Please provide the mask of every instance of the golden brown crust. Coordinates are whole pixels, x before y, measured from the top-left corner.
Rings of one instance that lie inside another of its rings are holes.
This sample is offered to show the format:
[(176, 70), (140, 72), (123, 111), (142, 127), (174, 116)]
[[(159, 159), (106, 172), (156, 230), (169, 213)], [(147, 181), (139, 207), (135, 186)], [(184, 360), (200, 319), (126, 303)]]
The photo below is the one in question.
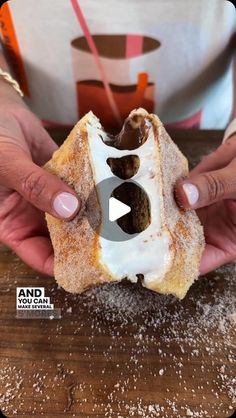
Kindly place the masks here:
[(188, 173), (188, 163), (186, 159), (168, 135), (159, 119), (156, 115), (151, 115), (153, 124), (159, 144), (160, 150), (160, 165), (162, 174), (161, 179), (163, 196), (165, 225), (171, 237), (171, 242), (172, 264), (171, 269), (166, 274), (164, 279), (152, 289), (158, 292), (166, 294), (170, 293), (175, 295), (181, 299), (185, 296), (188, 290), (194, 281), (199, 275), (199, 267), (202, 254), (205, 247), (203, 229), (194, 210), (190, 210), (186, 211), (178, 207), (174, 199), (174, 187), (179, 179), (187, 177)]
[[(62, 221), (46, 213), (46, 218), (55, 254), (54, 269), (55, 277), (59, 285), (69, 292), (76, 293), (80, 293), (88, 288), (97, 284), (114, 280), (100, 265), (98, 251), (99, 247), (98, 240), (98, 235), (94, 232), (94, 228), (99, 226), (100, 222), (100, 207), (94, 189), (94, 182), (89, 157), (86, 123), (91, 115), (86, 115), (73, 129), (68, 137), (60, 148), (54, 153), (52, 158), (45, 166), (46, 169), (59, 177), (73, 188), (81, 199), (82, 204), (82, 208), (79, 214), (71, 221)], [(93, 229), (90, 225), (88, 219), (93, 223)]]
[[(61, 221), (47, 214), (46, 218), (55, 253), (55, 277), (59, 285), (69, 292), (80, 293), (89, 287), (102, 283), (117, 280), (100, 262), (99, 236), (93, 231), (99, 228), (101, 216), (97, 196), (94, 192), (94, 183), (89, 150), (89, 144), (87, 134), (87, 124), (98, 120), (90, 111), (74, 128), (62, 146), (54, 154), (51, 160), (46, 164), (45, 168), (69, 184), (79, 196), (82, 202), (82, 208), (79, 214), (71, 221)], [(177, 180), (188, 175), (188, 167), (187, 160), (171, 140), (157, 116), (148, 114), (145, 110), (139, 109), (130, 114), (142, 114), (150, 120), (154, 129), (157, 149), (161, 169), (160, 182), (163, 198), (161, 204), (161, 214), (162, 230), (170, 235), (170, 252), (172, 261), (169, 270), (162, 279), (149, 286), (154, 291), (173, 294), (182, 299), (193, 282), (198, 276), (198, 271), (201, 257), (204, 247), (204, 240), (203, 231), (197, 216), (194, 211), (184, 211), (176, 205), (173, 190)]]

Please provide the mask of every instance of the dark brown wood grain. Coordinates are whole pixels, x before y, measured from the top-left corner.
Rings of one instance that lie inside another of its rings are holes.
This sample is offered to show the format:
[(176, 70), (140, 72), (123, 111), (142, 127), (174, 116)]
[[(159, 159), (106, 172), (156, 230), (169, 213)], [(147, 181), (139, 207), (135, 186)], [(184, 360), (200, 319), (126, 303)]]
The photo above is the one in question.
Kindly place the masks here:
[[(116, 292), (113, 287), (100, 295), (71, 295), (58, 288), (53, 278), (45, 277), (30, 269), (8, 249), (2, 246), (0, 250), (0, 293), (1, 297), (0, 314), (0, 408), (7, 417), (44, 417), (48, 418), (73, 417), (101, 418), (148, 417), (189, 417), (224, 418), (232, 416), (235, 406), (235, 390), (233, 380), (236, 371), (234, 362), (236, 338), (231, 311), (235, 290), (235, 267), (230, 266), (201, 279), (193, 286), (185, 299), (180, 301), (151, 293), (134, 285), (119, 284)], [(51, 302), (62, 311), (62, 319), (16, 319), (16, 286), (44, 286), (46, 295), (51, 297)], [(220, 144), (222, 131), (178, 131), (171, 135), (189, 158), (191, 167)], [(54, 130), (50, 132), (59, 144), (68, 133), (64, 130)], [(126, 302), (131, 315), (126, 315), (124, 311)]]

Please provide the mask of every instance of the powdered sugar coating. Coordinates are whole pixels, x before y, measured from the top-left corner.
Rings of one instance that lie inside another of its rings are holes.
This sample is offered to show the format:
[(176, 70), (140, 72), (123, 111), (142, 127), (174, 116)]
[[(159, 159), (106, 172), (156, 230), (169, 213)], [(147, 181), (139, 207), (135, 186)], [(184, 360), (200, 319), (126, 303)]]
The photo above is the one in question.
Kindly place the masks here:
[[(75, 189), (83, 203), (81, 212), (77, 215), (73, 221), (64, 221), (56, 219), (49, 215), (46, 216), (55, 254), (55, 279), (66, 291), (80, 293), (89, 287), (105, 282), (118, 281), (122, 278), (112, 271), (103, 263), (100, 251), (101, 245), (97, 234), (101, 217), (101, 206), (97, 194), (93, 191), (96, 184), (93, 168), (96, 164), (96, 156), (92, 158), (89, 148), (88, 125), (101, 132), (101, 126), (97, 118), (90, 111), (75, 127), (65, 142), (46, 165), (47, 169), (61, 178)], [(143, 117), (148, 120), (154, 134), (156, 160), (158, 167), (153, 169), (158, 182), (159, 213), (161, 228), (156, 233), (168, 236), (169, 243), (163, 261), (163, 266), (166, 259), (171, 260), (167, 268), (153, 267), (144, 278), (143, 285), (159, 293), (170, 294), (183, 298), (193, 282), (198, 276), (199, 263), (204, 246), (203, 230), (197, 217), (194, 212), (185, 212), (176, 205), (173, 195), (173, 188), (176, 181), (182, 176), (187, 174), (187, 163), (185, 158), (171, 140), (157, 116), (148, 113), (143, 109), (133, 110), (129, 116), (130, 123)], [(115, 255), (113, 263), (119, 263), (119, 255)], [(153, 248), (151, 240), (150, 242), (150, 252)], [(143, 256), (137, 250), (137, 257)], [(87, 200), (92, 192), (92, 199)], [(142, 272), (137, 270), (137, 274)]]

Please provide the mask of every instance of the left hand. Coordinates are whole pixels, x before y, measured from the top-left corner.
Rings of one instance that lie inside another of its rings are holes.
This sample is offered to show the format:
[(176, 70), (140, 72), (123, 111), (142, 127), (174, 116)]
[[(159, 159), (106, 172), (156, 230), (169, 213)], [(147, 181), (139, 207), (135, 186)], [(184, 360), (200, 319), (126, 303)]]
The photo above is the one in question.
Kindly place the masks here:
[(204, 229), (206, 243), (206, 247), (201, 261), (200, 270), (200, 274), (205, 274), (223, 265), (236, 259), (236, 134), (229, 139), (191, 171), (189, 178), (178, 183), (176, 187), (176, 197), (181, 206), (187, 209), (191, 208), (196, 210)]
[(39, 119), (22, 103), (15, 103), (10, 106), (2, 105), (5, 101), (0, 100), (0, 241), (12, 249), (19, 257), (33, 268), (45, 274), (53, 275), (54, 254), (45, 219), (44, 212), (50, 213), (54, 217), (65, 220), (72, 219), (80, 207), (79, 201), (73, 189), (57, 177), (43, 169), (42, 165), (51, 158), (52, 153), (58, 148), (44, 129)]

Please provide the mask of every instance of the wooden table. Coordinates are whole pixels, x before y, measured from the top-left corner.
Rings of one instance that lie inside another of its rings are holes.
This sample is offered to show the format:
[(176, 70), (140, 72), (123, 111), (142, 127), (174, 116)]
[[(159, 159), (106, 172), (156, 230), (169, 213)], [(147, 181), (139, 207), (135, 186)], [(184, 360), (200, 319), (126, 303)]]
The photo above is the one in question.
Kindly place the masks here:
[[(38, 274), (25, 265), (8, 249), (0, 246), (0, 285), (1, 303), (0, 330), (1, 334), (0, 351), (0, 408), (7, 417), (42, 417), (48, 418), (71, 417), (104, 418), (149, 417), (195, 417), (224, 418), (232, 416), (236, 405), (235, 398), (235, 266), (231, 265), (200, 280), (193, 286), (185, 299), (181, 302), (173, 298), (157, 295), (133, 285), (125, 284), (106, 286), (83, 296), (73, 296), (58, 288), (53, 279)], [(62, 311), (62, 319), (16, 319), (15, 299), (17, 286), (44, 286), (46, 295), (51, 297), (51, 302)], [(191, 164), (195, 164), (219, 144), (222, 136), (221, 132), (178, 131), (173, 133), (175, 140), (190, 159)], [(52, 135), (60, 142), (67, 134), (62, 130), (53, 130)]]

